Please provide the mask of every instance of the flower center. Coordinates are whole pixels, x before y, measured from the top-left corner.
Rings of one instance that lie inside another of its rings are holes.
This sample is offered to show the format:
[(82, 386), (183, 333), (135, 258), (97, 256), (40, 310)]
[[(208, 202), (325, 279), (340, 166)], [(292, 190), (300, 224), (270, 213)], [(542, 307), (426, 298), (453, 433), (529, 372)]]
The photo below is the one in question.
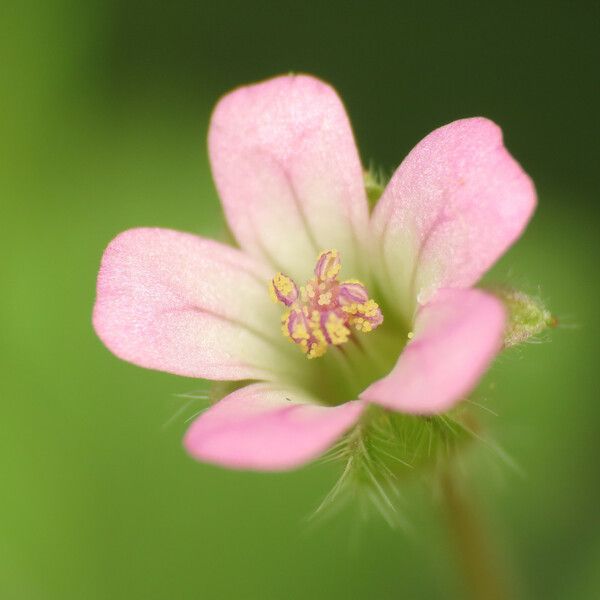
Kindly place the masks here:
[(315, 277), (299, 288), (291, 278), (281, 273), (277, 273), (270, 283), (269, 289), (272, 299), (288, 307), (282, 318), (282, 333), (293, 343), (297, 344), (309, 359), (323, 356), (330, 345), (339, 346), (351, 339), (355, 331), (367, 333), (377, 328), (383, 321), (383, 315), (377, 303), (369, 297), (368, 291), (363, 284), (356, 280), (338, 281), (338, 275), (341, 269), (340, 254), (335, 250), (326, 250), (319, 255), (314, 269)]

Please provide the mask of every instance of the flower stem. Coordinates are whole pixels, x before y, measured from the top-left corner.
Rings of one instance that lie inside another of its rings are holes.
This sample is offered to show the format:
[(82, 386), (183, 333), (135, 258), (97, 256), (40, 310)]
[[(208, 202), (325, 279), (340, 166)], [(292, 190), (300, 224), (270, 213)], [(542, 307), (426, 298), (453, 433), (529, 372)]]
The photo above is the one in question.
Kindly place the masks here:
[(507, 591), (508, 583), (501, 575), (499, 571), (499, 561), (495, 559), (474, 508), (467, 500), (464, 492), (456, 480), (455, 474), (448, 470), (442, 475), (441, 485), (446, 517), (450, 534), (456, 551), (456, 556), (462, 575), (467, 593), (474, 600), (506, 600), (511, 597)]

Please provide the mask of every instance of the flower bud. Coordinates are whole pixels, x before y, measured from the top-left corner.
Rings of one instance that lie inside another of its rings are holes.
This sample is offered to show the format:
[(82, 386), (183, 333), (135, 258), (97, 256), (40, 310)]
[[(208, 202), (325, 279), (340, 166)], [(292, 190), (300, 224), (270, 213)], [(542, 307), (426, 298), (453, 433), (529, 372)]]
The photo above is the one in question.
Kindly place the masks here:
[(511, 347), (522, 343), (534, 336), (539, 334), (549, 327), (557, 326), (557, 321), (539, 298), (530, 296), (521, 291), (509, 288), (499, 288), (492, 292), (502, 300), (507, 310), (508, 316), (504, 342), (504, 347)]

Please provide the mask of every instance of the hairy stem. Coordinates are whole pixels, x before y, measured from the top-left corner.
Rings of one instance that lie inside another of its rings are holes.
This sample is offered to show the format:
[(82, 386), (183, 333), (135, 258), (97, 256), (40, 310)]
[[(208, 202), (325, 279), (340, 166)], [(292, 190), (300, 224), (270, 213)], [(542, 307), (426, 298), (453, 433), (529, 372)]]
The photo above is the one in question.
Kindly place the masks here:
[(448, 470), (442, 476), (441, 483), (446, 519), (467, 593), (474, 600), (507, 600), (512, 597), (507, 591), (508, 583), (501, 575), (498, 562), (492, 552), (475, 510), (467, 500), (463, 491), (458, 484), (455, 478), (455, 474)]

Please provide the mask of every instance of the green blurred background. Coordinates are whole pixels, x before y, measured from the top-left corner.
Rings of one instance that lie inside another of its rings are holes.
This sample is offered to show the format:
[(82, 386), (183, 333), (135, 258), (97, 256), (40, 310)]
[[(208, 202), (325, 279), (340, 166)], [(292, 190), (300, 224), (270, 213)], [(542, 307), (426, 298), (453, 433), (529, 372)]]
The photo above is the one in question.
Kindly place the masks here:
[(0, 113), (1, 249), (1, 395), (0, 597), (8, 599), (206, 599), (463, 598), (435, 499), (425, 486), (408, 484), (401, 504), (410, 528), (396, 532), (376, 518), (364, 524), (351, 510), (315, 527), (305, 520), (336, 479), (337, 466), (315, 465), (293, 473), (272, 475), (229, 472), (190, 461), (179, 444), (188, 420), (202, 405), (193, 403), (172, 419), (186, 401), (174, 395), (204, 388), (204, 383), (140, 369), (115, 359), (95, 337), (90, 322), (97, 268), (104, 247), (118, 231), (141, 225), (171, 227), (217, 237), (224, 231), (221, 210), (210, 178), (205, 143), (210, 110), (220, 95), (235, 86), (291, 70), (311, 72), (333, 83), (348, 106), (364, 161), (392, 170), (415, 143), (433, 128), (462, 116), (487, 115), (503, 125), (507, 144), (538, 184), (539, 210), (526, 235), (495, 268), (492, 278), (541, 293), (563, 324), (540, 343), (507, 353), (497, 363), (478, 395), (499, 416), (488, 419), (490, 432), (522, 468), (522, 476), (502, 464), (487, 448), (476, 450), (471, 461), (475, 495), (524, 598), (600, 598), (598, 299), (598, 2), (234, 2), (111, 0), (3, 0), (0, 8), (2, 109)]

